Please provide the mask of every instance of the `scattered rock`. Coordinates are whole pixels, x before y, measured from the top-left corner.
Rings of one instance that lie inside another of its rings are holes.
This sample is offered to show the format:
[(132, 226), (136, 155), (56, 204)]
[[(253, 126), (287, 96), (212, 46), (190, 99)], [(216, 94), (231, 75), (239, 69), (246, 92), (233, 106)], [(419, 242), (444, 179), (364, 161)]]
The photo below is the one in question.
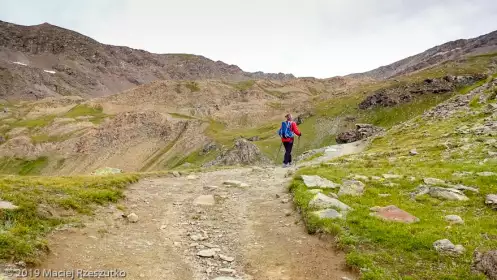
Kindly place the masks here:
[(131, 214), (127, 215), (127, 219), (131, 222), (134, 223), (138, 222), (139, 218), (137, 217), (139, 216), (134, 213), (129, 213)]
[(177, 171), (173, 171), (172, 174), (174, 177), (180, 177), (181, 176), (179, 172)]
[(433, 186), (445, 186), (448, 184), (445, 181), (437, 178), (424, 178), (423, 180), (425, 184)]
[(429, 190), (428, 194), (434, 198), (450, 200), (465, 201), (470, 199), (465, 195), (465, 194), (460, 191), (456, 189), (451, 188), (431, 187)]
[(341, 280), (352, 280), (350, 278), (343, 276), (345, 277), (341, 277)]
[(195, 180), (199, 178), (195, 175), (191, 174), (192, 175), (188, 175), (187, 178), (189, 180)]
[(418, 155), (418, 152), (414, 149), (412, 150), (408, 153), (412, 156)]
[(242, 187), (243, 183), (239, 181), (233, 180), (228, 180), (223, 182), (223, 185), (233, 187)]
[(352, 178), (356, 180), (362, 180), (367, 182), (368, 180), (369, 182), (369, 177), (362, 175), (353, 175)]
[(382, 174), (383, 178), (388, 179), (400, 179), (404, 177), (402, 175), (390, 174), (383, 174), (383, 176)]
[(392, 195), (390, 194), (378, 194), (379, 197), (389, 197)]
[(278, 200), (280, 197), (280, 195), (279, 194), (275, 194), (275, 196)]
[(201, 233), (203, 234), (194, 234), (190, 235), (190, 238), (194, 241), (203, 241), (208, 239), (209, 237), (207, 233), (205, 232)]
[(211, 206), (215, 205), (215, 200), (213, 195), (200, 195), (202, 196), (198, 196), (194, 201), (193, 204), (196, 205)]
[(476, 174), (479, 176), (484, 177), (497, 176), (497, 173), (493, 172), (490, 172), (486, 171), (484, 172), (480, 172)]
[(351, 209), (349, 206), (338, 200), (334, 198), (325, 195), (321, 193), (319, 193), (310, 201), (309, 206), (315, 208), (320, 209), (333, 208), (346, 211)]
[(247, 140), (252, 142), (257, 141), (261, 140), (260, 139), (260, 137), (258, 136), (253, 136), (248, 138), (247, 139)]
[[(236, 274), (236, 270), (229, 268), (222, 268), (218, 270), (220, 271), (219, 272), (228, 274), (232, 274), (232, 275)], [(235, 278), (227, 277), (219, 277), (215, 279), (221, 280), (219, 279), (224, 280), (222, 279), (226, 280), (233, 279)]]
[(381, 181), (384, 179), (378, 176), (372, 176), (371, 179), (375, 181)]
[(477, 251), (474, 252), (473, 257), (472, 271), (477, 271), (483, 273), (491, 280), (497, 280), (497, 250), (493, 250), (485, 253), (481, 253)]
[(370, 124), (356, 124), (356, 129), (354, 130), (343, 132), (337, 135), (336, 138), (337, 143), (341, 144), (344, 143), (350, 143), (361, 140), (367, 138), (384, 131), (384, 129), (379, 127), (374, 126)]
[(344, 195), (359, 196), (363, 195), (365, 187), (365, 184), (360, 181), (354, 180), (344, 180), (342, 185), (339, 190), (338, 195), (339, 197)]
[(473, 172), (463, 171), (461, 172), (454, 172), (452, 175), (456, 177), (464, 177), (473, 175)]
[(219, 187), (217, 186), (204, 186), (203, 189), (207, 191), (215, 191), (219, 189)]
[(436, 251), (442, 254), (457, 255), (464, 253), (465, 249), (462, 245), (454, 245), (450, 240), (446, 239), (441, 239), (443, 240), (438, 240), (433, 243), (433, 245)]
[(0, 200), (0, 209), (6, 209), (13, 210), (18, 209), (18, 206), (15, 205), (8, 201), (6, 201)]
[(325, 210), (321, 210), (312, 212), (312, 214), (320, 218), (321, 219), (336, 219), (341, 218), (343, 217), (341, 213), (340, 213), (334, 209), (323, 209)]
[(471, 191), (477, 193), (479, 193), (479, 190), (473, 187), (463, 186), (465, 185), (457, 184), (459, 185), (451, 186), (451, 188), (463, 191)]
[(197, 257), (198, 256), (205, 258), (211, 258), (215, 256), (216, 255), (216, 251), (212, 249), (205, 249), (207, 250), (202, 250), (197, 253)]
[(233, 262), (234, 261), (234, 257), (230, 257), (225, 255), (219, 254), (219, 258), (222, 260), (229, 262)]
[(490, 194), (486, 196), (485, 203), (486, 204), (493, 208), (497, 209), (497, 194)]
[(418, 218), (403, 210), (394, 205), (388, 205), (390, 206), (382, 207), (376, 206), (371, 208), (370, 210), (374, 212), (370, 214), (373, 216), (380, 218), (384, 220), (397, 222), (408, 223), (414, 223), (419, 221), (419, 219)]
[(456, 215), (447, 215), (446, 217), (445, 215), (445, 220), (450, 223), (453, 224), (464, 224), (464, 222), (462, 218), (460, 216)]
[(281, 201), (282, 204), (285, 204), (289, 202), (290, 200), (287, 198), (283, 199)]
[(291, 216), (292, 212), (291, 210), (285, 210), (284, 212), (285, 216)]
[(316, 175), (303, 175), (301, 176), (303, 180), (305, 185), (309, 188), (320, 188), (324, 189), (331, 188), (336, 188), (341, 186), (328, 180)]
[(231, 277), (219, 276), (221, 277), (217, 277), (212, 280), (238, 280), (235, 278)]

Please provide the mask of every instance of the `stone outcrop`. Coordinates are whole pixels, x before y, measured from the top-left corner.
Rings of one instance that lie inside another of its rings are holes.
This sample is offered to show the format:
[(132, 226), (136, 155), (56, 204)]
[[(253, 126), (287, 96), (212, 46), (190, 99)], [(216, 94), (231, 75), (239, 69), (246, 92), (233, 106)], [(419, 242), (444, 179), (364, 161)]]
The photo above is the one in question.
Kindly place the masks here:
[(384, 129), (370, 124), (356, 124), (356, 128), (357, 129), (344, 132), (337, 135), (336, 139), (337, 143), (349, 143), (358, 141), (367, 138), (384, 131)]

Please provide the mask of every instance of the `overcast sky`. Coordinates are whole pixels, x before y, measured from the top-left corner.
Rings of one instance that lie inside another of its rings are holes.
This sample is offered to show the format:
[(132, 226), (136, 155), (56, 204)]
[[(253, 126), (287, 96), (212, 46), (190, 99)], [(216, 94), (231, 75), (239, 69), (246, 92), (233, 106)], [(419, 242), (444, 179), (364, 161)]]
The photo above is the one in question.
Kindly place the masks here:
[(312, 76), (323, 78), (365, 71), (388, 64), (450, 40), (474, 37), (497, 30), (497, 0), (84, 0), (0, 0), (0, 20), (29, 25), (47, 22), (80, 32), (103, 43), (128, 46), (158, 53), (190, 53), (203, 55), (209, 58), (240, 66), (245, 71), (283, 72), (303, 76)]

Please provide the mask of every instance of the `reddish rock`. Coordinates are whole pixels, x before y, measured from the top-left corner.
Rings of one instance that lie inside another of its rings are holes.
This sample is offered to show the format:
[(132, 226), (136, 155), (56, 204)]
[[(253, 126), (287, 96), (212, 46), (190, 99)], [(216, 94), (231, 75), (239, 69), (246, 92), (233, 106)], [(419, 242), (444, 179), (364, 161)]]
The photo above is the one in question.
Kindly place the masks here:
[(391, 206), (381, 207), (377, 206), (370, 209), (370, 210), (374, 212), (370, 215), (375, 216), (384, 220), (397, 222), (408, 223), (412, 223), (417, 222), (420, 220), (418, 218), (403, 210), (394, 205), (389, 205)]

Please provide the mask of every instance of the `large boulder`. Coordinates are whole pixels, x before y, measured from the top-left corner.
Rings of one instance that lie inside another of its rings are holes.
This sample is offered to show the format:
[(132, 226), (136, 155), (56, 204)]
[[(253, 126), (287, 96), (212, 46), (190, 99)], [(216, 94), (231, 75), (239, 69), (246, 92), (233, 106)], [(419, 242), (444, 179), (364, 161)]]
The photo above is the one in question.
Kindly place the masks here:
[(249, 165), (266, 164), (270, 163), (270, 160), (266, 158), (257, 146), (246, 139), (241, 138), (236, 140), (233, 148), (228, 150), (223, 151), (216, 159), (203, 165), (206, 167), (217, 165)]
[(355, 130), (351, 130), (349, 131), (343, 132), (337, 135), (336, 139), (337, 143), (349, 143), (361, 140), (367, 138), (384, 131), (384, 129), (370, 124), (356, 124), (356, 126)]

